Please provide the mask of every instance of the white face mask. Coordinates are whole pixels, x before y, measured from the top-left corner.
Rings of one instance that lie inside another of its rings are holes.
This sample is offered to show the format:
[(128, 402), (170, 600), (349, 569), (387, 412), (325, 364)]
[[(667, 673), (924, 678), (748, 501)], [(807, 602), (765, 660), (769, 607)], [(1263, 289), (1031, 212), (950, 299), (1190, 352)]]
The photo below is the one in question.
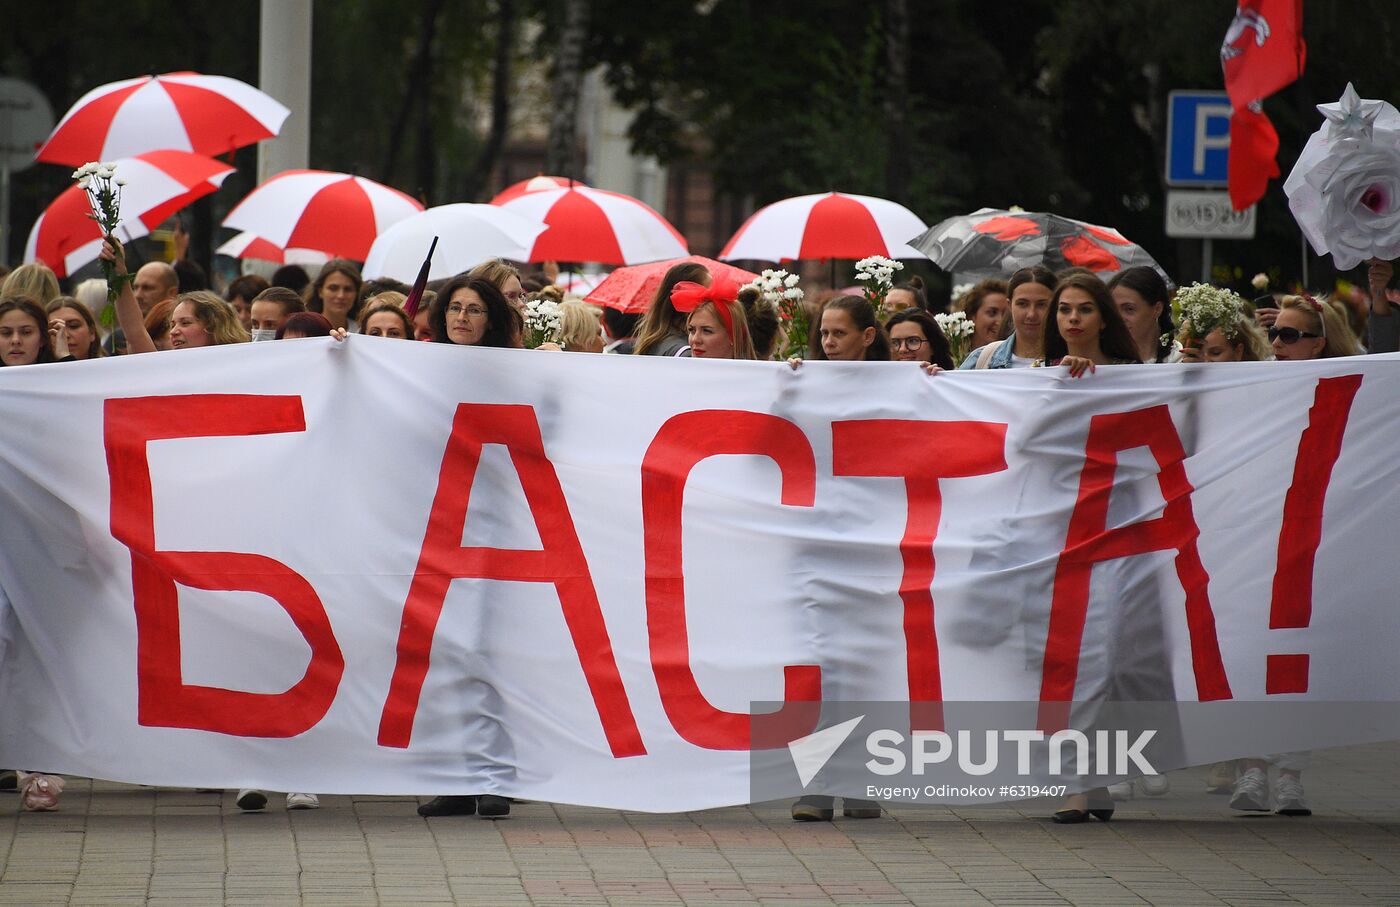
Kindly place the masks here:
[(252, 342), (276, 340), (276, 335), (275, 330), (255, 329), (250, 332)]

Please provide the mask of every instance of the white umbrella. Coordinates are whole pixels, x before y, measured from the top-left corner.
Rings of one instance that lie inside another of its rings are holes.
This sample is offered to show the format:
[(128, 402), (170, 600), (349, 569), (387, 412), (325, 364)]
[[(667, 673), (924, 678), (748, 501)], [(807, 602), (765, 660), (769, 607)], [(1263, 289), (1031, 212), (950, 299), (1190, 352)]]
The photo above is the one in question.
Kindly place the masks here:
[(453, 276), (491, 257), (524, 261), (536, 238), (547, 229), (546, 225), (497, 206), (485, 204), (455, 203), (431, 208), (400, 221), (377, 238), (370, 249), (363, 268), (364, 278), (390, 277), (406, 282), (414, 281), (434, 237), (440, 238), (429, 273), (430, 280)]
[(1284, 185), (1293, 216), (1318, 255), (1332, 254), (1336, 267), (1345, 271), (1372, 257), (1388, 261), (1400, 257), (1400, 112), (1388, 102), (1360, 99), (1350, 83), (1339, 102), (1317, 106), (1328, 122), (1311, 136)]

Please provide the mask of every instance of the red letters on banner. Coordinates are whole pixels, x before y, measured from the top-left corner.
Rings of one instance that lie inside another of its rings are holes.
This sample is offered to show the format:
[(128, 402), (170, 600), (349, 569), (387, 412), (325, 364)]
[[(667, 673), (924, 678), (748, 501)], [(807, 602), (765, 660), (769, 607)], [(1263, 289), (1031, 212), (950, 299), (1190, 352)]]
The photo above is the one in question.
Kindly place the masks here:
[[(721, 750), (779, 747), (814, 730), (820, 709), (803, 704), (821, 700), (821, 671), (816, 665), (788, 665), (784, 667), (784, 706), (774, 713), (758, 716), (718, 710), (704, 696), (691, 669), (682, 563), (682, 515), (685, 487), (692, 468), (709, 457), (724, 455), (769, 456), (782, 470), (781, 504), (812, 507), (815, 493), (815, 462), (809, 441), (796, 425), (779, 417), (752, 412), (713, 410), (682, 413), (666, 421), (653, 440), (642, 463), (642, 497), (645, 547), (645, 581), (651, 661), (665, 712), (679, 735), (697, 746)], [(755, 740), (750, 730), (760, 731)]]
[[(248, 435), (305, 431), (300, 397), (212, 394), (114, 399), (105, 402), (104, 439), (110, 478), (112, 535), (131, 550), (138, 651), (138, 720), (142, 725), (189, 728), (244, 736), (291, 737), (316, 726), (332, 704), (344, 669), (344, 660), (325, 610), (313, 588), (303, 577), (277, 560), (249, 553), (165, 551), (156, 550), (152, 489), (146, 445), (151, 440)], [(303, 677), (283, 694), (256, 693), (184, 684), (181, 667), (180, 617), (177, 584), (214, 591), (252, 591), (270, 596), (284, 608), (313, 652)]]
[(942, 730), (941, 679), (932, 587), (935, 571), (933, 548), (941, 515), (940, 479), (983, 475), (1007, 469), (1004, 452), (1006, 424), (962, 421), (863, 420), (832, 423), (834, 475), (903, 477), (908, 505), (906, 528), (899, 546), (904, 566), (900, 589), (903, 604), (912, 730)]
[[(613, 756), (622, 757), (646, 753), (616, 662), (591, 575), (554, 467), (545, 454), (540, 430), (532, 408), (524, 405), (462, 404), (458, 407), (441, 465), (439, 481), (415, 573), (405, 604), (392, 680), (381, 717), (379, 744), (407, 748), (430, 657), (434, 634), (452, 579), (471, 578), (553, 583)], [(485, 444), (501, 444), (508, 448), (543, 546), (537, 550), (465, 547), (461, 543), (476, 469)]]
[[(1334, 466), (1339, 456), (1352, 402), (1362, 382), (1361, 374), (1321, 379), (1317, 385), (1308, 424), (1300, 438), (1292, 481), (1285, 499), (1272, 594), (1270, 628), (1307, 627), (1311, 619), (1314, 562), (1321, 539), (1324, 502)], [(1266, 663), (1266, 694), (1304, 693), (1308, 690), (1309, 658), (1307, 654), (1270, 654)]]
[[(1071, 517), (1066, 542), (1057, 564), (1044, 662), (1041, 695), (1042, 703), (1070, 701), (1074, 693), (1094, 563), (1175, 548), (1177, 574), (1186, 594), (1185, 608), (1198, 695), (1202, 701), (1231, 698), (1208, 595), (1208, 577), (1197, 549), (1198, 530), (1191, 507), (1192, 488), (1184, 472), (1185, 453), (1166, 405), (1128, 412), (1097, 415), (1091, 419), (1077, 501)], [(1146, 445), (1159, 466), (1158, 483), (1166, 507), (1161, 517), (1109, 530), (1106, 518), (1120, 451)], [(1042, 728), (1059, 723), (1043, 705)]]

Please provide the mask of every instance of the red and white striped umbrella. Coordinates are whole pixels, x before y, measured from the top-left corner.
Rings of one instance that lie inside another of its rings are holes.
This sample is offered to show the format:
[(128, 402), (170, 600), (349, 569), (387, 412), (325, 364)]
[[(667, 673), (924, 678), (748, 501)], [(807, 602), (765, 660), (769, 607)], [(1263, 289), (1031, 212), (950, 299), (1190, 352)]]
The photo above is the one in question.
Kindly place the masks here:
[[(121, 201), (122, 221), (115, 232), (123, 242), (144, 236), (169, 217), (198, 198), (213, 192), (235, 168), (222, 162), (187, 151), (161, 150), (114, 161), (117, 177), (125, 180)], [(62, 278), (97, 258), (101, 250), (102, 233), (91, 216), (91, 208), (86, 193), (75, 183), (66, 190), (42, 213), (29, 234), (24, 261), (44, 261)]]
[(224, 226), (251, 233), (283, 249), (294, 248), (320, 251), (335, 257), (364, 261), (376, 237), (393, 224), (423, 210), (423, 205), (409, 195), (365, 178), (342, 173), (312, 170), (291, 170), (278, 174), (254, 189), (223, 221)]
[(860, 259), (874, 255), (895, 259), (927, 257), (905, 241), (928, 228), (919, 217), (898, 203), (874, 197), (831, 192), (781, 200), (759, 210), (746, 221), (724, 247), (719, 256), (723, 260), (756, 260), (780, 262), (814, 259)]
[(233, 78), (188, 72), (175, 72), (114, 82), (95, 88), (80, 98), (64, 116), (35, 157), (38, 161), (79, 166), (87, 162), (111, 160), (160, 149), (177, 149), (215, 156), (277, 135), (290, 110), (256, 88)]
[(326, 253), (315, 250), (294, 248), (284, 249), (250, 232), (242, 232), (221, 245), (215, 250), (216, 254), (243, 259), (254, 259), (282, 264), (321, 265), (331, 258)]
[(500, 205), (526, 194), (554, 189), (583, 188), (588, 188), (583, 182), (564, 177), (552, 176), (541, 174), (531, 178), (515, 183), (505, 188), (490, 200), (490, 204)]
[(529, 192), (501, 205), (505, 209), (549, 226), (538, 238), (531, 249), (528, 261), (597, 262), (607, 264), (636, 264), (685, 256), (688, 252), (685, 238), (661, 215), (643, 202), (625, 194), (576, 186), (572, 188)]

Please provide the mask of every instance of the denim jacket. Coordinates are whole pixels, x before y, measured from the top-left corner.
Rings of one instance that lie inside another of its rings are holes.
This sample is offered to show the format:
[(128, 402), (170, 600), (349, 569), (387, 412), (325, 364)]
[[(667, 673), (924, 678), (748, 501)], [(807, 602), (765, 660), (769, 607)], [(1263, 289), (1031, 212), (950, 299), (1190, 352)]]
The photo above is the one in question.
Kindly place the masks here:
[[(987, 367), (993, 369), (1002, 369), (1011, 367), (1015, 346), (1014, 337), (994, 342), (1000, 345), (992, 355)], [(984, 347), (980, 347), (969, 354), (959, 366), (959, 369), (975, 369)]]

